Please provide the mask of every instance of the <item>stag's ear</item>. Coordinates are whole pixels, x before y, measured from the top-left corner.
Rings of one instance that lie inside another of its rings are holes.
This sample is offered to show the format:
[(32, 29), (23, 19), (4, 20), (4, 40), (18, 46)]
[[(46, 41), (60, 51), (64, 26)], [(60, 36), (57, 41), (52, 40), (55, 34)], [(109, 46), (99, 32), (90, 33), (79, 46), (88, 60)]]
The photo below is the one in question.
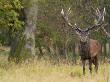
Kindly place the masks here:
[(79, 29), (75, 29), (75, 31), (77, 35), (81, 35), (81, 30)]
[(77, 36), (78, 35), (81, 35), (79, 31), (76, 31)]

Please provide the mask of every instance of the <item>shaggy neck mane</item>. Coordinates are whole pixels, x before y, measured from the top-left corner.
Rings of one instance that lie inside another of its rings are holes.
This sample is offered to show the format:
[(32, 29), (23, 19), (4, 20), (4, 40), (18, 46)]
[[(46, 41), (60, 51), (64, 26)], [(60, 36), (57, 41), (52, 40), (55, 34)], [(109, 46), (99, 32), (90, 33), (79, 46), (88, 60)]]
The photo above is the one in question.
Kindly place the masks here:
[(89, 59), (90, 57), (90, 49), (89, 40), (86, 42), (81, 42), (80, 40), (80, 54), (81, 58), (85, 59)]

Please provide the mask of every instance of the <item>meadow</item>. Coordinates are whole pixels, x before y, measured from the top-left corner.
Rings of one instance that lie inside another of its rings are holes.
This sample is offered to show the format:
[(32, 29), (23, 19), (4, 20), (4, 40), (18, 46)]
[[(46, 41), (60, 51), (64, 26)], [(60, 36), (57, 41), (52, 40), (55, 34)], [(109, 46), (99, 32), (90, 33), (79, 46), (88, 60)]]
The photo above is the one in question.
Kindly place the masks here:
[(7, 55), (5, 55), (7, 53), (4, 53), (4, 55), (1, 54), (0, 55), (0, 82), (110, 82), (110, 64), (106, 63), (107, 64), (100, 64), (98, 74), (97, 74), (93, 71), (92, 75), (89, 73), (88, 66), (86, 66), (86, 74), (87, 75), (83, 76), (82, 71), (82, 66), (78, 64), (79, 65), (64, 64), (60, 63), (59, 65), (54, 65), (48, 61), (40, 60), (42, 61), (35, 61), (34, 63), (26, 64), (19, 64), (17, 65), (13, 63), (9, 63), (7, 60)]

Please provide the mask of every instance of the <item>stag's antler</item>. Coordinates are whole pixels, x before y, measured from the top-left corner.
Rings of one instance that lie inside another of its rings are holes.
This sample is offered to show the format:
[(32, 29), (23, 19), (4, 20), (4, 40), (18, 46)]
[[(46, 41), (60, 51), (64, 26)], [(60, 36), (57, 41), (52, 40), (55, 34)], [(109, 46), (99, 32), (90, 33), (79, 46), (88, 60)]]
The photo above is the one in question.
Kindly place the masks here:
[(76, 24), (75, 22), (75, 25), (72, 25), (69, 21), (68, 15), (71, 13), (71, 8), (69, 8), (66, 13), (65, 13), (63, 9), (61, 10), (61, 14), (63, 18), (65, 21), (66, 23), (67, 21), (68, 26), (73, 27), (71, 28), (76, 28), (74, 29), (80, 32), (81, 30)]
[(104, 22), (104, 17), (106, 13), (105, 10), (105, 9), (104, 7), (102, 14), (101, 11), (97, 8), (95, 11), (96, 18), (95, 21), (95, 25), (92, 26), (86, 29), (86, 31), (92, 30), (93, 29), (97, 27), (97, 26), (101, 26)]
[(74, 27), (73, 26), (69, 21), (68, 16), (71, 12), (70, 9), (70, 7), (65, 15), (63, 8), (61, 12), (63, 19), (64, 17), (65, 22), (67, 22), (67, 23), (70, 27)]
[(97, 7), (96, 13), (97, 19), (96, 20), (96, 24), (99, 24), (100, 22), (104, 22), (104, 17), (106, 13), (105, 10), (105, 9), (104, 7), (102, 14), (101, 12)]
[(108, 24), (105, 24), (105, 25), (101, 27), (101, 31), (102, 29), (104, 33), (109, 37), (110, 37), (110, 33), (107, 32), (105, 28), (104, 27)]
[(96, 24), (89, 28), (87, 28), (87, 31), (91, 30), (98, 26), (101, 26), (97, 29), (99, 30), (100, 29), (109, 37), (110, 37), (110, 33), (108, 33), (104, 27), (108, 25), (108, 24), (103, 21), (105, 21), (104, 18), (105, 20), (104, 16), (106, 15), (106, 11), (104, 7), (102, 14), (101, 12), (98, 8), (94, 11), (97, 11), (95, 12), (96, 18)]
[[(104, 24), (101, 28), (105, 34), (109, 37), (110, 37), (110, 33), (108, 33), (104, 27), (108, 25), (106, 24)], [(106, 14), (105, 7), (103, 13), (105, 16)], [(104, 15), (102, 20), (103, 22), (104, 20)]]
[[(104, 23), (104, 16), (106, 15), (106, 11), (104, 7), (102, 15), (100, 11), (98, 10), (100, 9), (97, 9), (96, 14), (97, 17), (99, 17), (99, 20), (97, 20), (97, 25), (100, 21), (101, 19), (103, 24)], [(106, 24), (104, 24), (98, 29), (102, 28), (100, 29), (103, 30), (104, 33), (109, 37), (110, 37), (110, 33), (108, 33), (104, 27), (108, 25)]]

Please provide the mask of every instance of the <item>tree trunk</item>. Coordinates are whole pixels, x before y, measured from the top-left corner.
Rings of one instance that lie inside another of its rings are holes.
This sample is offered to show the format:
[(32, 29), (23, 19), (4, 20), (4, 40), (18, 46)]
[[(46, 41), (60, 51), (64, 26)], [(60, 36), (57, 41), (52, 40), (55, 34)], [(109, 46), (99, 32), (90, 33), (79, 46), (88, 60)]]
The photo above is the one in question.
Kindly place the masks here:
[(20, 34), (17, 34), (12, 43), (11, 48), (10, 54), (9, 56), (9, 60), (14, 60), (16, 62), (22, 61), (23, 59), (23, 61), (34, 57), (35, 55), (35, 31), (36, 27), (37, 13), (37, 9), (38, 11), (37, 6), (37, 0), (25, 0), (23, 1), (24, 7), (22, 13), (24, 13), (24, 19), (25, 17), (24, 22), (24, 30), (22, 34), (21, 33), (20, 31), (21, 36), (18, 35)]

